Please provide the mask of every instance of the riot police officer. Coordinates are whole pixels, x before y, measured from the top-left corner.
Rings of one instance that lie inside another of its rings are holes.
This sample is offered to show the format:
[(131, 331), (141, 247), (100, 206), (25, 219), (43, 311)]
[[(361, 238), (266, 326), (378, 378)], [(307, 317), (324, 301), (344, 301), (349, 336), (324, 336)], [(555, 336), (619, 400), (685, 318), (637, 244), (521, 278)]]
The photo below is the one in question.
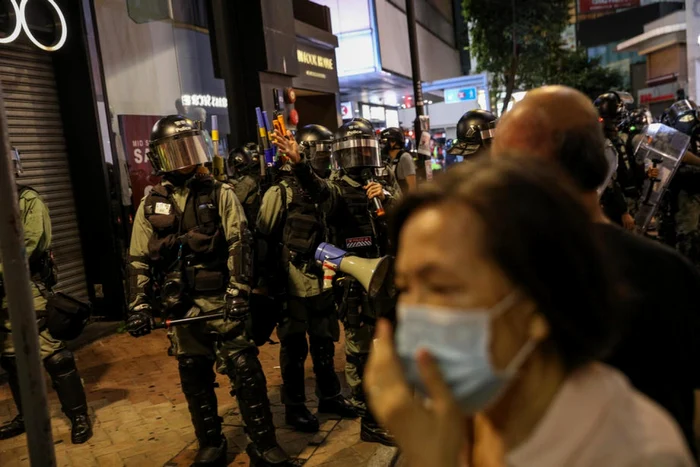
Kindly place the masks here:
[[(388, 250), (388, 238), (384, 210), (390, 207), (395, 198), (395, 193), (388, 187), (377, 181), (376, 173), (383, 168), (378, 140), (371, 123), (365, 119), (357, 118), (344, 123), (334, 135), (331, 159), (334, 169), (339, 171), (338, 176), (332, 181), (323, 180), (316, 176), (310, 166), (302, 161), (291, 134), (284, 138), (275, 135), (274, 139), (282, 152), (286, 153), (294, 164), (294, 172), (302, 188), (319, 203), (323, 205), (331, 242), (357, 256), (368, 258), (375, 258), (386, 255)], [(393, 445), (391, 434), (378, 425), (366, 408), (362, 382), (365, 364), (369, 355), (376, 319), (380, 317), (392, 318), (395, 311), (395, 295), (391, 287), (375, 298), (369, 298), (358, 281), (350, 277), (343, 277), (343, 296), (339, 313), (345, 328), (346, 354), (346, 379), (352, 391), (352, 401), (362, 416), (361, 431), (361, 440)]]
[(674, 218), (677, 249), (696, 264), (700, 264), (700, 234), (698, 230), (700, 226), (700, 172), (697, 166), (697, 158), (700, 135), (700, 118), (697, 107), (690, 100), (679, 100), (667, 109), (664, 123), (679, 131), (688, 135), (691, 139), (687, 154), (672, 181), (669, 190), (671, 194), (675, 213)]
[[(18, 186), (19, 207), (31, 277), (35, 309), (40, 316), (46, 313), (47, 300), (45, 296), (56, 283), (55, 273), (51, 251), (52, 233), (48, 208), (38, 193), (29, 186)], [(44, 324), (45, 320), (41, 320), (39, 328), (40, 355), (49, 374), (62, 406), (62, 410), (71, 422), (71, 440), (73, 444), (82, 444), (91, 438), (93, 433), (88, 414), (88, 408), (84, 388), (77, 369), (73, 353), (65, 347), (65, 343), (54, 338)], [(2, 285), (3, 268), (0, 262), (0, 335), (0, 365), (8, 374), (11, 392), (17, 409), (19, 413), (12, 421), (0, 426), (0, 439), (7, 439), (24, 433), (25, 429), (18, 378), (18, 369), (12, 340), (10, 319)], [(22, 171), (19, 153), (15, 149), (12, 153), (16, 176), (20, 175)]]
[[(257, 233), (266, 241), (266, 247), (258, 250), (268, 254), (259, 260), (268, 264), (264, 271), (282, 270), (282, 274), (266, 274), (259, 283), (260, 288), (286, 287), (287, 304), (276, 332), (280, 341), (280, 366), (283, 380), (282, 399), (286, 409), (285, 422), (301, 432), (316, 432), (319, 428), (319, 421), (305, 406), (304, 364), (310, 349), (316, 381), (316, 392), (319, 399), (318, 412), (333, 413), (346, 417), (356, 417), (355, 410), (341, 394), (341, 388), (334, 366), (334, 342), (338, 342), (340, 331), (332, 288), (324, 288), (323, 272), (313, 259), (317, 245), (326, 239), (326, 230), (322, 213), (315, 200), (300, 184), (288, 164), (278, 173), (278, 182), (265, 193), (257, 223)], [(330, 174), (330, 158), (332, 133), (321, 125), (306, 125), (296, 135), (301, 155), (311, 166), (318, 177), (327, 178)]]
[(631, 156), (627, 154), (625, 144), (619, 136), (618, 128), (626, 113), (625, 103), (619, 92), (607, 92), (595, 99), (594, 104), (598, 110), (606, 139), (606, 151), (608, 159), (617, 160), (617, 168), (612, 180), (601, 196), (601, 203), (607, 216), (613, 221), (630, 230), (634, 230), (634, 219), (631, 212), (639, 199), (642, 179), (638, 175), (639, 168)]
[(457, 124), (456, 132), (457, 136), (456, 140), (453, 140), (452, 145), (447, 151), (448, 156), (454, 157), (460, 156), (464, 159), (477, 157), (485, 153), (490, 146), (493, 138), (495, 134), (496, 118), (493, 114), (485, 110), (478, 109), (468, 111), (462, 115)]
[(218, 372), (229, 377), (236, 393), (242, 417), (251, 443), (246, 447), (253, 466), (290, 465), (288, 457), (277, 443), (263, 370), (257, 356), (258, 351), (247, 330), (249, 285), (251, 280), (251, 237), (241, 205), (230, 186), (216, 182), (203, 165), (213, 159), (200, 126), (184, 117), (174, 115), (163, 118), (155, 124), (151, 135), (149, 161), (164, 178), (142, 202), (135, 217), (130, 252), (130, 300), (127, 330), (136, 337), (148, 334), (153, 327), (153, 311), (157, 304), (153, 292), (155, 282), (159, 291), (161, 312), (172, 317), (205, 315), (223, 310), (225, 318), (176, 327), (167, 333), (172, 345), (171, 352), (177, 358), (182, 389), (187, 401), (199, 446), (194, 466), (225, 465), (227, 447), (217, 410), (214, 363)]
[(409, 152), (405, 150), (405, 140), (403, 132), (399, 128), (392, 127), (384, 129), (380, 134), (380, 141), (385, 162), (392, 172), (400, 187), (403, 195), (407, 194), (416, 188), (416, 167), (413, 158)]
[(252, 223), (256, 219), (260, 208), (261, 197), (260, 190), (260, 159), (261, 155), (257, 143), (248, 143), (243, 146), (232, 150), (228, 159), (228, 166), (232, 171), (229, 177), (229, 181), (234, 191), (244, 210), (247, 219)]

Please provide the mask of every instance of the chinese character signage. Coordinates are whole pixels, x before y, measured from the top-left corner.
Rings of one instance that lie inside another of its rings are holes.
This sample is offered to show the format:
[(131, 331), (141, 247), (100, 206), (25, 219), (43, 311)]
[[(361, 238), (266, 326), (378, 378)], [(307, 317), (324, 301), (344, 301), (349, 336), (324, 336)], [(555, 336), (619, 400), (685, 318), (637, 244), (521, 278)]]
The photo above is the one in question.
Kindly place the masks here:
[(640, 2), (639, 0), (579, 0), (579, 13), (585, 13), (618, 9), (635, 7), (639, 6)]

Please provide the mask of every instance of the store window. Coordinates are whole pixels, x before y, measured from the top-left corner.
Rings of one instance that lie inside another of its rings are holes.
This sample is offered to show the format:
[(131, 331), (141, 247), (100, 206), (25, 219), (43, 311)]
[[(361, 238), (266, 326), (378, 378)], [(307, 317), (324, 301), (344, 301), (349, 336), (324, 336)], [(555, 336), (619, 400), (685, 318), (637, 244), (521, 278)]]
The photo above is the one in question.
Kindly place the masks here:
[(160, 8), (161, 1), (137, 2), (130, 0), (94, 0), (104, 68), (107, 94), (112, 113), (118, 121), (116, 144), (123, 146), (120, 152), (130, 172), (133, 206), (137, 207), (141, 199), (158, 180), (153, 174), (147, 159), (149, 137), (152, 126), (158, 119), (166, 115), (179, 114), (205, 122), (205, 129), (212, 130), (212, 117), (216, 116), (222, 143), (222, 152), (226, 151), (226, 136), (230, 133), (224, 81), (215, 77), (209, 34), (205, 0), (172, 0), (165, 19)]

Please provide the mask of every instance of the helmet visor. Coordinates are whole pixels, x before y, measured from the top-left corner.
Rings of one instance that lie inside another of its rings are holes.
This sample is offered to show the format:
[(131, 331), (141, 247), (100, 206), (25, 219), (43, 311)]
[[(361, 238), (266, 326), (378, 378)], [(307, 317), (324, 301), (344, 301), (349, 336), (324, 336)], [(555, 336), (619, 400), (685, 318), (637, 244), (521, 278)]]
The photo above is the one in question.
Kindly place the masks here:
[(359, 167), (382, 167), (381, 156), (381, 152), (379, 146), (379, 142), (376, 138), (363, 137), (353, 138), (342, 141), (333, 141), (333, 151), (331, 156), (332, 166), (334, 170), (358, 168)]
[(318, 141), (309, 145), (308, 150), (308, 159), (314, 171), (318, 174), (325, 177), (331, 168), (331, 159), (332, 141)]
[(196, 165), (204, 164), (212, 161), (212, 156), (206, 138), (201, 134), (191, 134), (172, 138), (168, 138), (154, 142), (151, 146), (151, 151), (149, 154), (149, 159), (156, 170), (160, 172), (170, 172)]

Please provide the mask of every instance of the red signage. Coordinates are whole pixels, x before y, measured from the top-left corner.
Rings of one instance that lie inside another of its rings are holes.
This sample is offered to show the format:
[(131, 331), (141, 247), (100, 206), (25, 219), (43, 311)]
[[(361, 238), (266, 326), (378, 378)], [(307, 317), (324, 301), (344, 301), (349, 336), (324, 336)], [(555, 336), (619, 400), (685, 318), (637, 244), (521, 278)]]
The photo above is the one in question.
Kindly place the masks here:
[(132, 193), (132, 200), (134, 208), (138, 207), (142, 199), (150, 190), (154, 186), (160, 182), (160, 177), (153, 175), (153, 170), (146, 156), (149, 151), (149, 142), (152, 126), (162, 117), (158, 116), (126, 115), (119, 115), (119, 125), (130, 174)]
[(585, 13), (609, 10), (636, 7), (640, 5), (640, 0), (579, 0), (579, 13)]

